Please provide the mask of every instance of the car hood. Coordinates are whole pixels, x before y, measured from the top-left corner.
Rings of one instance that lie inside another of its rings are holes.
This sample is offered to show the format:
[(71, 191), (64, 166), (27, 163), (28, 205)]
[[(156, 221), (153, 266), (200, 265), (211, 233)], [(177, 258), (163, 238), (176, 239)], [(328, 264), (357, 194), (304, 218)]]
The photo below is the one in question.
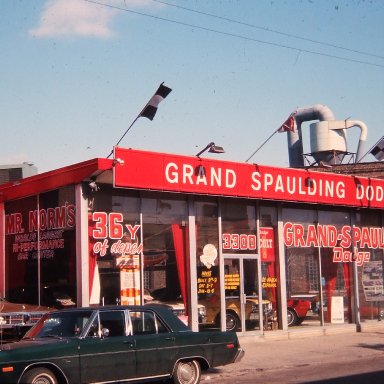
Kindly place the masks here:
[[(217, 305), (219, 304), (217, 297), (209, 297), (211, 298), (200, 299), (199, 302), (208, 307), (208, 306)], [(227, 295), (226, 300), (227, 305), (230, 303), (238, 303), (239, 301), (239, 297), (234, 297), (228, 296)], [(247, 296), (246, 299), (247, 302), (250, 302), (258, 305), (259, 301), (260, 300), (256, 297)], [(262, 303), (263, 305), (267, 305), (271, 303), (268, 299), (263, 299)]]
[[(148, 305), (155, 304), (163, 305), (171, 307), (174, 310), (184, 310), (185, 306), (183, 302), (177, 301), (166, 301), (152, 300), (147, 303)], [(204, 306), (200, 304), (198, 304), (198, 308), (204, 308)]]
[[(255, 297), (251, 297), (247, 296), (246, 299), (246, 300), (254, 303), (257, 304), (259, 303), (259, 299)], [(263, 305), (266, 305), (270, 303), (270, 301), (266, 299), (263, 299), (262, 302)]]
[(0, 312), (6, 313), (7, 312), (46, 312), (50, 310), (51, 310), (51, 308), (43, 306), (24, 304), (17, 303), (13, 303), (3, 300), (1, 301), (0, 302)]

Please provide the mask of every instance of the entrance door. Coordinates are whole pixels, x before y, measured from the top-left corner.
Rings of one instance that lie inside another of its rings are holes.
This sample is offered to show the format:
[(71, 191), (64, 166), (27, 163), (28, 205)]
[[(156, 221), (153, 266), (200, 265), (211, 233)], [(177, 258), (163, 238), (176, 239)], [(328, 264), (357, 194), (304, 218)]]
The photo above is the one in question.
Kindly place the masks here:
[(242, 255), (230, 256), (226, 255), (224, 260), (225, 298), (226, 313), (225, 318), (226, 330), (234, 330), (238, 332), (252, 331), (263, 329), (263, 317), (259, 315), (261, 306), (259, 302), (261, 286), (260, 282), (261, 278), (259, 264), (259, 260), (253, 256), (250, 258)]

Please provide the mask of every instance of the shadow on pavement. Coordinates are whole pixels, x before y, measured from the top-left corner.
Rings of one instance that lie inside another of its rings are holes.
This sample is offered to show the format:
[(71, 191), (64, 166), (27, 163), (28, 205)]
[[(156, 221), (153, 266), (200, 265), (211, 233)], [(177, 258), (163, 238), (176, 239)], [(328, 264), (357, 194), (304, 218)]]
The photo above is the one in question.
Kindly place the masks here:
[(380, 384), (384, 383), (384, 369), (383, 371), (371, 372), (363, 374), (360, 374), (343, 377), (338, 378), (324, 379), (318, 381), (314, 381), (306, 382), (306, 384), (363, 384)]
[(382, 351), (384, 351), (384, 344), (365, 344), (361, 343), (357, 345), (357, 347), (362, 348), (372, 349)]

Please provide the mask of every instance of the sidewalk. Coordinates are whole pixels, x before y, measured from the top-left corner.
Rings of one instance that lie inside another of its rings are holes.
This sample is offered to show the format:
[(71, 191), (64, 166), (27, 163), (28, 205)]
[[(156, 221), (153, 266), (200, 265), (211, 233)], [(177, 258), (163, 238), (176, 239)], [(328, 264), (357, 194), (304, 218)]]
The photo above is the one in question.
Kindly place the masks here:
[(356, 325), (332, 326), (314, 329), (303, 329), (298, 328), (288, 331), (274, 331), (268, 332), (264, 335), (239, 336), (240, 343), (245, 352), (244, 358), (234, 366), (225, 366), (221, 368), (222, 377), (228, 377), (235, 370), (239, 376), (270, 370), (277, 370), (289, 367), (297, 367), (298, 372), (302, 366), (313, 366), (340, 361), (341, 362), (356, 361), (357, 356), (362, 359), (379, 357), (383, 358), (384, 346), (384, 322), (375, 321), (371, 323), (362, 323), (362, 332), (356, 332)]

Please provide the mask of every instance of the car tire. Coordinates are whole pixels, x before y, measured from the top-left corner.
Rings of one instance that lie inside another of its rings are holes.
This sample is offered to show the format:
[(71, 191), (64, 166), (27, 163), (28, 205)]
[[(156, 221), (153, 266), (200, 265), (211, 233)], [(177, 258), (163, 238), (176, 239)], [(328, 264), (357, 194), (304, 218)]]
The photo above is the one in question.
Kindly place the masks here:
[(174, 384), (195, 384), (199, 383), (201, 375), (201, 368), (199, 363), (195, 360), (191, 360), (189, 361), (181, 361), (177, 362), (174, 370), (173, 379)]
[(288, 326), (292, 326), (297, 324), (298, 318), (297, 314), (296, 313), (293, 309), (289, 308), (287, 310), (287, 320)]
[(20, 382), (20, 384), (58, 384), (57, 378), (56, 377), (50, 370), (43, 368), (35, 368), (26, 372), (23, 376)]
[(236, 313), (232, 312), (233, 311), (228, 311), (226, 314), (226, 331), (237, 331), (240, 327), (240, 320)]
[(306, 317), (298, 317), (296, 324), (297, 325), (298, 325), (302, 324)]

